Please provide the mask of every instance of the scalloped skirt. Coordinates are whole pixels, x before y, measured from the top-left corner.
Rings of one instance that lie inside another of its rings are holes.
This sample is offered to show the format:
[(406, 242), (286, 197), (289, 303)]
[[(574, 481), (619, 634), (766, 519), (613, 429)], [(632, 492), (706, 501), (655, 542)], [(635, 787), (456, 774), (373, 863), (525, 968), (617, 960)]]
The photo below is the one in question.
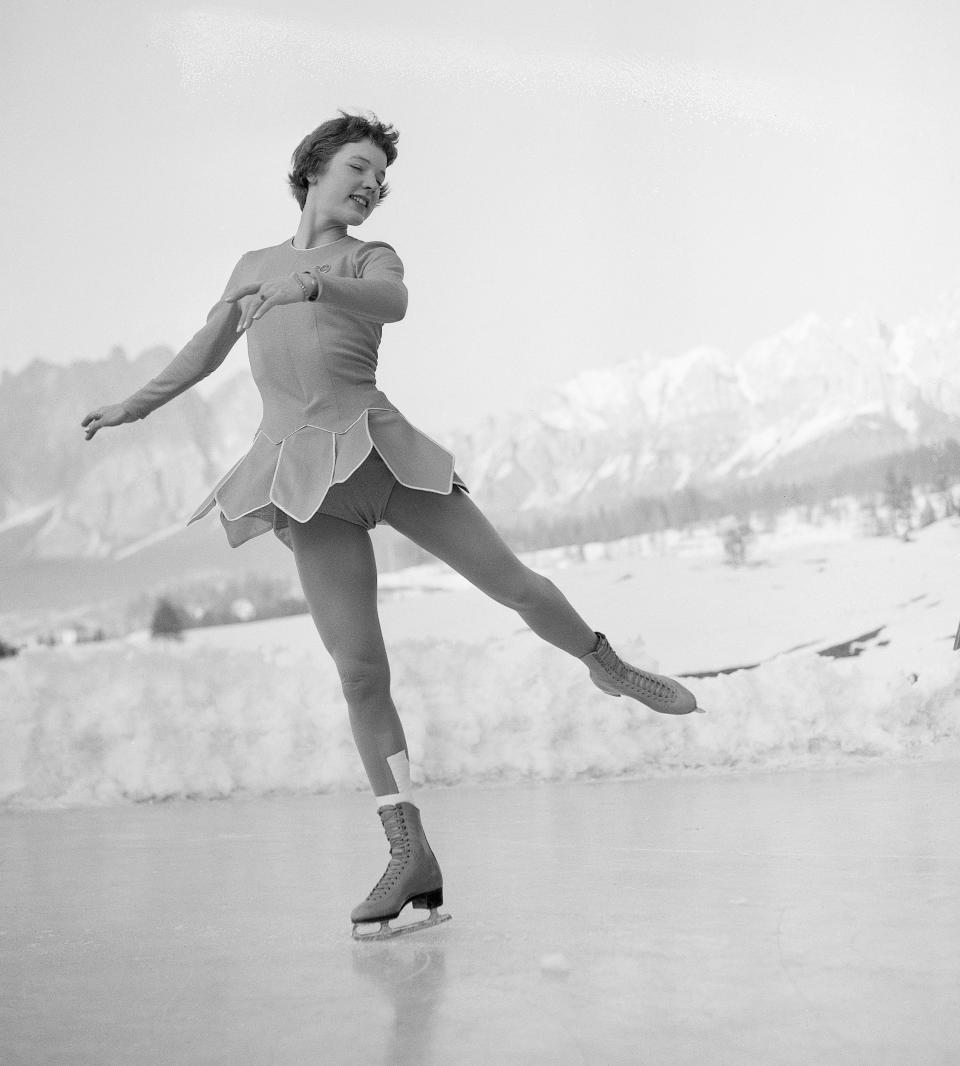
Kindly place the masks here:
[(277, 442), (259, 430), (249, 451), (222, 477), (187, 522), (188, 526), (218, 506), (229, 544), (234, 547), (271, 530), (289, 549), (290, 545), (288, 518), (304, 523), (320, 510), (331, 487), (345, 483), (375, 449), (397, 482), (409, 488), (449, 495), (455, 488), (469, 491), (454, 470), (454, 456), (395, 411), (381, 408), (368, 408), (344, 431), (336, 432), (306, 424)]

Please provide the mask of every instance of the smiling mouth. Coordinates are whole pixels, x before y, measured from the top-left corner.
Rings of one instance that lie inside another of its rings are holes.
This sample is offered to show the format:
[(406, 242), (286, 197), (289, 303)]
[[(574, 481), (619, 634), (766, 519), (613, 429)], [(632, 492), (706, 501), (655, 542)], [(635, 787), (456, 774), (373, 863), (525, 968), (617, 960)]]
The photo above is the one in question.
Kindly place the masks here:
[(350, 199), (365, 209), (366, 209), (368, 205), (368, 201), (362, 197), (355, 195), (350, 195)]

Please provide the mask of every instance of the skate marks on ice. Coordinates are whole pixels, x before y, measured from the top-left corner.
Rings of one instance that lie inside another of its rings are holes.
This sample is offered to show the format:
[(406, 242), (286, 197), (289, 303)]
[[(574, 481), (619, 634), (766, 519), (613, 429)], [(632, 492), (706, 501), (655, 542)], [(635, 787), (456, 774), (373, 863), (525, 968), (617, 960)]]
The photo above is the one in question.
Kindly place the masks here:
[(369, 1007), (373, 998), (364, 993), (373, 988), (380, 1008), (372, 1035), (374, 1039), (368, 1049), (368, 1061), (389, 1064), (428, 1064), (435, 1061), (433, 1053), (440, 1012), (447, 994), (450, 977), (445, 947), (426, 936), (398, 944), (380, 943), (353, 946), (351, 973), (363, 983), (357, 989)]
[[(686, 1066), (691, 1062), (900, 1066), (906, 1061), (951, 1066), (960, 1020), (948, 1012), (958, 974), (957, 816), (929, 817), (952, 787), (949, 767), (920, 766), (837, 773), (790, 774), (691, 781), (630, 782), (434, 792), (430, 802), (445, 802), (450, 825), (471, 827), (467, 835), (436, 829), (459, 922), (430, 938), (443, 961), (445, 993), (427, 985), (419, 1004), (433, 1035), (413, 1055), (394, 1019), (415, 996), (409, 984), (441, 962), (414, 955), (416, 941), (354, 949), (394, 1012), (380, 1030), (394, 1032), (396, 1063), (530, 1063)], [(596, 892), (601, 877), (603, 906), (582, 907)]]

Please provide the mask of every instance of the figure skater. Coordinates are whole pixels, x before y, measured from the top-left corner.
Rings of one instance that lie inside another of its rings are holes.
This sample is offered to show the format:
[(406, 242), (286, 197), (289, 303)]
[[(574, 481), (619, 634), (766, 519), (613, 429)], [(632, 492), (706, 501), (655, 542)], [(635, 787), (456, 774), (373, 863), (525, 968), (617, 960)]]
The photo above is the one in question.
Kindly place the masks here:
[[(271, 530), (293, 551), (303, 592), (322, 641), (336, 664), (354, 736), (391, 849), (388, 867), (367, 898), (350, 914), (357, 939), (380, 938), (442, 922), (442, 873), (423, 830), (411, 786), (407, 744), (390, 689), (390, 671), (378, 616), (376, 566), (369, 530), (382, 520), (442, 561), (496, 601), (513, 609), (538, 636), (587, 665), (593, 683), (612, 696), (629, 696), (657, 712), (682, 715), (699, 709), (693, 695), (675, 680), (635, 668), (619, 658), (604, 636), (590, 628), (551, 581), (528, 568), (515, 556), (467, 494), (450, 453), (408, 422), (377, 386), (375, 377), (382, 326), (403, 319), (408, 304), (401, 260), (389, 244), (349, 236), (347, 228), (361, 225), (387, 195), (386, 170), (397, 158), (398, 131), (375, 117), (342, 112), (307, 135), (294, 152), (288, 182), (302, 212), (294, 238), (243, 255), (204, 325), (162, 372), (121, 403), (96, 407), (81, 420), (88, 441), (101, 429), (139, 420), (205, 378), (221, 364), (240, 335), (246, 333), (251, 370), (263, 402), (263, 418), (248, 452), (222, 477), (188, 522), (193, 522), (217, 506), (231, 547)], [(408, 903), (430, 912), (426, 920), (398, 929), (387, 925)], [(359, 924), (380, 922), (377, 933), (362, 933)]]

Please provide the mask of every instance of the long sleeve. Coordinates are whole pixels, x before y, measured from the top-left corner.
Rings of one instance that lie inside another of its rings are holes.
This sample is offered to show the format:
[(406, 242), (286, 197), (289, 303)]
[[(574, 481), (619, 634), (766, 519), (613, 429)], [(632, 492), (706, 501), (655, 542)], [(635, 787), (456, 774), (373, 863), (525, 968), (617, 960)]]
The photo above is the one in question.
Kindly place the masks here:
[(402, 262), (390, 245), (382, 242), (368, 242), (357, 255), (358, 278), (334, 276), (315, 266), (308, 271), (317, 281), (319, 290), (317, 299), (323, 303), (383, 323), (400, 321), (406, 313), (408, 296), (403, 279), (404, 271)]
[[(143, 387), (122, 402), (122, 406), (137, 418), (142, 419), (157, 408), (165, 404), (206, 377), (221, 365), (239, 338), (236, 330), (241, 314), (239, 302), (227, 303), (222, 296), (209, 313), (205, 324), (162, 371)], [(237, 284), (243, 258), (235, 268), (224, 290), (224, 295)]]

